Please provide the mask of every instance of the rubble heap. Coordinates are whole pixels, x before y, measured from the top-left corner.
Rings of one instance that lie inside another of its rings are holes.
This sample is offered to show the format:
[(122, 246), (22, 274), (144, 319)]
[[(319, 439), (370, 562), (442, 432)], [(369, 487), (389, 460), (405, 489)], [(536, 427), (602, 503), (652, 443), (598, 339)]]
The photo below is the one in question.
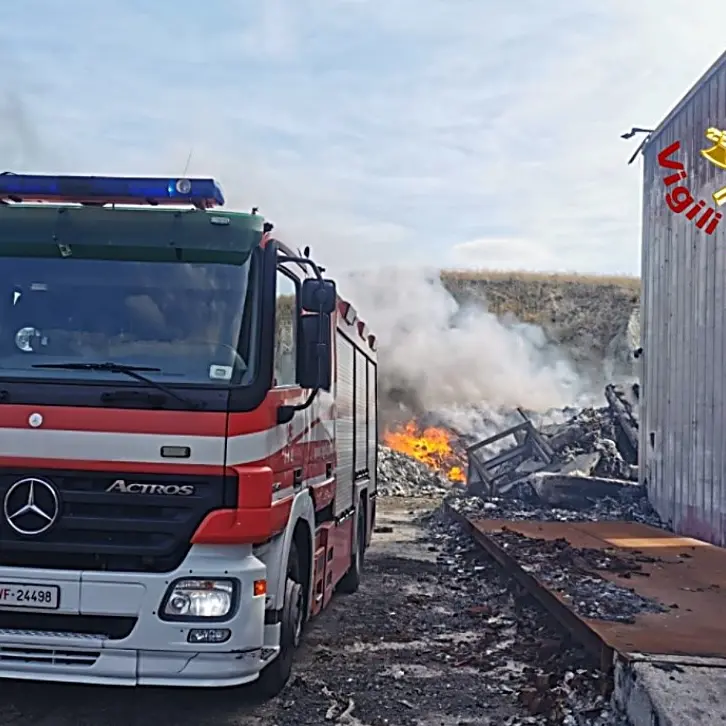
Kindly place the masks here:
[[(469, 466), (468, 487), (472, 493), (487, 496), (507, 495), (523, 498), (534, 495), (552, 506), (563, 505), (570, 509), (589, 505), (599, 500), (620, 496), (621, 491), (631, 490), (626, 498), (645, 496), (637, 485), (638, 475), (637, 458), (638, 435), (637, 406), (638, 386), (627, 389), (613, 386), (606, 387), (607, 406), (599, 408), (587, 408), (577, 412), (571, 411), (565, 423), (544, 425), (536, 428), (532, 419), (520, 410), (521, 421), (514, 426), (467, 448)], [(514, 443), (507, 448), (505, 441), (512, 438)]]
[(431, 468), (425, 464), (407, 455), (381, 445), (378, 449), (378, 460), (377, 475), (378, 479), (377, 490), (380, 496), (403, 497), (441, 497), (448, 493), (452, 490), (452, 484), (445, 475)]
[(560, 470), (575, 462), (590, 476), (637, 481), (638, 477), (637, 459), (638, 455), (638, 426), (636, 401), (639, 390), (636, 383), (630, 390), (610, 385), (605, 390), (607, 405), (599, 408), (587, 408), (570, 417), (564, 424), (543, 426), (540, 431), (555, 455)]

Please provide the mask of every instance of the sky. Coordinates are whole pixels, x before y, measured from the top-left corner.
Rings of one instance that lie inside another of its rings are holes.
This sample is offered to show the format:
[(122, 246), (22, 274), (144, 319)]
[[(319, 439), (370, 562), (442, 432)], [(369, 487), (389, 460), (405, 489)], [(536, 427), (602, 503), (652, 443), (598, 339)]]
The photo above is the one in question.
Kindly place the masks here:
[(679, 0), (610, 0), (606, 2), (466, 0), (168, 0), (68, 0), (25, 0), (6, 4), (0, 29), (0, 168), (20, 172), (210, 175), (220, 180), (230, 205), (246, 211), (254, 205), (277, 225), (278, 236), (294, 247), (311, 245), (315, 258), (333, 270), (376, 269), (389, 265), (537, 270), (613, 274), (639, 274), (641, 164), (626, 165), (638, 141), (619, 138), (634, 125), (653, 128), (726, 48), (726, 5), (709, 0), (696, 5)]

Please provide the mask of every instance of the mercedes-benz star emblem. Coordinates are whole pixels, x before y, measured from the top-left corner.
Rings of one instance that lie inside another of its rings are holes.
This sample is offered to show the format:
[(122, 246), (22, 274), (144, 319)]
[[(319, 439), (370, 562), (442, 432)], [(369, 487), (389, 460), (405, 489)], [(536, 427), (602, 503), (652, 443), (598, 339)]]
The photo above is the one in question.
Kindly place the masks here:
[(56, 521), (60, 512), (60, 505), (58, 495), (55, 488), (47, 481), (33, 477), (28, 477), (15, 482), (6, 493), (4, 500), (4, 514), (7, 521), (14, 531), (22, 535), (35, 536), (47, 531)]

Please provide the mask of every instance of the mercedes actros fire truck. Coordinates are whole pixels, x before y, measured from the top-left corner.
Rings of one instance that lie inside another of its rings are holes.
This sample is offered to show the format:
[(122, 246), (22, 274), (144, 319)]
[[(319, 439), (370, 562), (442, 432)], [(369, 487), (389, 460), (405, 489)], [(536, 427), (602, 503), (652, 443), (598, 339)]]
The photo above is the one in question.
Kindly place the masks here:
[(256, 213), (226, 212), (222, 193), (215, 180), (16, 175), (0, 176), (0, 677), (124, 685), (231, 686), (256, 681), (261, 691), (272, 696), (285, 686), (305, 622), (327, 606), (335, 590), (356, 591), (375, 516), (377, 438), (376, 339), (306, 251), (294, 252), (273, 237), (273, 226)]

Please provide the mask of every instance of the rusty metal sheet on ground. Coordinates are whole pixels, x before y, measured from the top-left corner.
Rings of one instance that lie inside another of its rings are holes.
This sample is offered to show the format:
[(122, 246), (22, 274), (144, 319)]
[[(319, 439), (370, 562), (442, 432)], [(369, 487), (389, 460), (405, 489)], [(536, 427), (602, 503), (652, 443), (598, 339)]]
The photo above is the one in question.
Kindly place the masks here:
[[(639, 613), (632, 624), (580, 618), (606, 645), (622, 654), (637, 653), (660, 655), (726, 657), (726, 550), (698, 540), (678, 536), (656, 528), (636, 523), (616, 521), (602, 522), (560, 522), (485, 520), (471, 519), (471, 524), (485, 536), (505, 529), (535, 539), (553, 540), (564, 539), (573, 547), (606, 550), (626, 559), (639, 560), (636, 572), (615, 572), (590, 569), (591, 573), (667, 606), (667, 613)], [(561, 596), (550, 590), (564, 607), (568, 607)], [(486, 538), (496, 545), (496, 537)]]

